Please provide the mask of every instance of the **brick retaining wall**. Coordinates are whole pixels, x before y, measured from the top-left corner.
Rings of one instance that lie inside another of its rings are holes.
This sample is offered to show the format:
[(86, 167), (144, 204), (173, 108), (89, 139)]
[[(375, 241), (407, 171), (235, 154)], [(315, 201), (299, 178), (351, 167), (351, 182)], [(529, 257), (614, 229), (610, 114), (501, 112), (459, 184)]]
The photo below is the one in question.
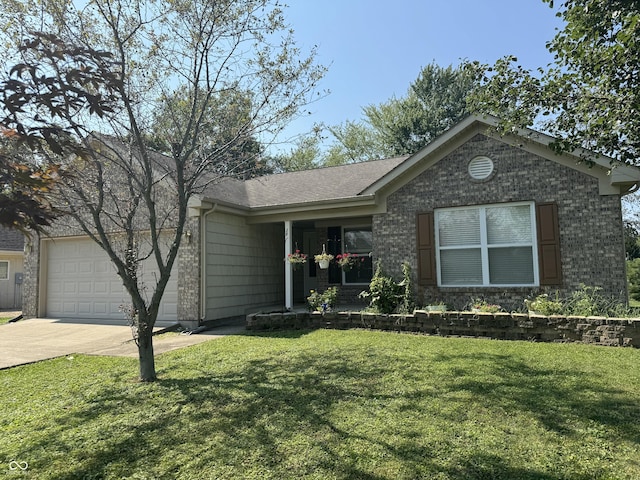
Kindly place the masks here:
[(316, 312), (294, 312), (256, 313), (247, 316), (247, 330), (315, 329), (320, 328), (345, 329), (360, 328), (400, 332), (409, 332), (442, 336), (479, 337), (510, 340), (520, 340), (550, 342), (578, 342), (599, 345), (640, 347), (640, 319), (627, 319), (596, 317), (558, 316), (545, 316), (511, 313), (437, 312), (417, 311), (412, 315), (383, 315), (360, 312), (331, 312), (323, 314)]

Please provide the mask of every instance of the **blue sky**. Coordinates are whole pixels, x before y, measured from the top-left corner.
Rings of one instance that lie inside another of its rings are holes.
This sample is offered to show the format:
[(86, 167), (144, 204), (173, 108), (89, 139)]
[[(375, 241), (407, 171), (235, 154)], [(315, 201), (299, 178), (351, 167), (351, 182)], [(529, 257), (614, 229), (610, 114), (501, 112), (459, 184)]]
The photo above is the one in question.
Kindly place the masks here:
[(331, 125), (361, 118), (362, 106), (382, 103), (393, 96), (403, 96), (424, 65), (434, 62), (440, 66), (457, 65), (464, 59), (491, 63), (508, 54), (516, 55), (521, 64), (529, 68), (546, 66), (553, 58), (544, 45), (552, 39), (561, 23), (551, 8), (540, 0), (397, 0), (393, 2), (378, 0), (290, 0), (285, 14), (295, 33), (298, 44), (305, 50), (317, 44), (319, 62), (330, 69), (319, 87), (332, 91), (329, 95), (309, 107), (312, 114), (296, 121), (285, 131), (289, 135), (304, 133), (316, 123)]

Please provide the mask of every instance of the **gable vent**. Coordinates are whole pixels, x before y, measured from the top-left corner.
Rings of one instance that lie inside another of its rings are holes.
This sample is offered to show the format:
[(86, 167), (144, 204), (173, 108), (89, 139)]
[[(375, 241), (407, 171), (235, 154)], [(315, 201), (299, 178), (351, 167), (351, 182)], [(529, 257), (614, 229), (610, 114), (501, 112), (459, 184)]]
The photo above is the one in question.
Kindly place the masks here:
[(494, 166), (493, 161), (489, 158), (484, 156), (476, 157), (469, 162), (468, 169), (469, 174), (473, 179), (478, 180), (483, 180), (488, 178), (492, 174), (494, 170)]

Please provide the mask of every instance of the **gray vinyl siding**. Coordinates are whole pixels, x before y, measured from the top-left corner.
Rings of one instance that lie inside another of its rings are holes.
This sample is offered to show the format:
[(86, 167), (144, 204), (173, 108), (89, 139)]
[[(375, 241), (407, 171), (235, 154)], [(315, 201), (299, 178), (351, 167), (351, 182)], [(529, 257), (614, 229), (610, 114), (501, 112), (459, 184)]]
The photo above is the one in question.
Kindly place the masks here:
[(237, 316), (269, 306), (284, 305), (284, 224), (250, 225), (245, 222), (244, 218), (224, 213), (215, 213), (207, 217), (206, 230), (206, 320), (210, 320)]

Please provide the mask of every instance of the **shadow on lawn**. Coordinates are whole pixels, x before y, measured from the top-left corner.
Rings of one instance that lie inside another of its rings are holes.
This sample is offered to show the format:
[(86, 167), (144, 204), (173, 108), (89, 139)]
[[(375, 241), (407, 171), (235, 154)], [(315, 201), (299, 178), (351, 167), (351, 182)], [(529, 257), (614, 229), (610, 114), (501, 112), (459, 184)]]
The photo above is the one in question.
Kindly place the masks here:
[[(601, 379), (580, 371), (578, 365), (563, 370), (540, 368), (509, 355), (476, 354), (439, 355), (435, 361), (457, 364), (463, 361), (475, 366), (473, 371), (459, 371), (456, 380), (448, 383), (444, 388), (451, 392), (469, 392), (478, 398), (484, 399), (489, 405), (500, 407), (505, 412), (516, 410), (529, 412), (547, 429), (562, 435), (578, 435), (575, 425), (583, 425), (587, 419), (604, 428), (612, 440), (625, 439), (640, 445), (640, 425), (630, 419), (640, 418), (640, 403), (623, 391), (603, 388)], [(483, 370), (489, 368), (491, 375), (473, 375), (478, 369)]]
[[(388, 440), (384, 423), (369, 433), (335, 417), (335, 410), (345, 406), (366, 410), (362, 420), (367, 422), (377, 415), (384, 420), (384, 411), (397, 395), (380, 389), (378, 380), (390, 373), (387, 366), (395, 361), (394, 354), (358, 346), (355, 352), (342, 344), (313, 351), (281, 349), (261, 358), (241, 361), (223, 371), (210, 367), (217, 362), (215, 351), (202, 349), (202, 357), (191, 377), (170, 376), (153, 385), (123, 386), (121, 380), (92, 395), (91, 404), (57, 416), (58, 433), (40, 438), (40, 449), (50, 448), (57, 452), (70, 450), (56, 479), (127, 477), (135, 471), (142, 478), (184, 478), (185, 472), (203, 472), (202, 478), (288, 478), (332, 478), (372, 480), (433, 477), (456, 480), (481, 479), (551, 480), (559, 477), (531, 468), (510, 465), (505, 459), (481, 452), (456, 450), (446, 439), (438, 448), (456, 457), (446, 465), (436, 462), (426, 440), (410, 428), (397, 432), (406, 439), (399, 443)], [(503, 409), (529, 412), (549, 429), (564, 435), (574, 435), (573, 422), (585, 417), (615, 432), (611, 437), (640, 442), (640, 427), (629, 420), (640, 416), (640, 406), (620, 391), (603, 392), (587, 374), (535, 368), (508, 355), (438, 355), (429, 361), (476, 365), (491, 373), (491, 382), (476, 381), (471, 371), (458, 371), (435, 387), (430, 384), (408, 393), (408, 403), (436, 395), (469, 392), (476, 398)], [(73, 449), (68, 441), (81, 442), (86, 430), (92, 430), (99, 421), (103, 428), (96, 441), (95, 434), (85, 434), (92, 442), (85, 450)], [(130, 426), (119, 420), (120, 413), (137, 411)], [(373, 357), (375, 361), (353, 362), (354, 355)], [(574, 475), (567, 477), (578, 480), (597, 477)], [(407, 373), (407, 377), (420, 374), (420, 369)]]

